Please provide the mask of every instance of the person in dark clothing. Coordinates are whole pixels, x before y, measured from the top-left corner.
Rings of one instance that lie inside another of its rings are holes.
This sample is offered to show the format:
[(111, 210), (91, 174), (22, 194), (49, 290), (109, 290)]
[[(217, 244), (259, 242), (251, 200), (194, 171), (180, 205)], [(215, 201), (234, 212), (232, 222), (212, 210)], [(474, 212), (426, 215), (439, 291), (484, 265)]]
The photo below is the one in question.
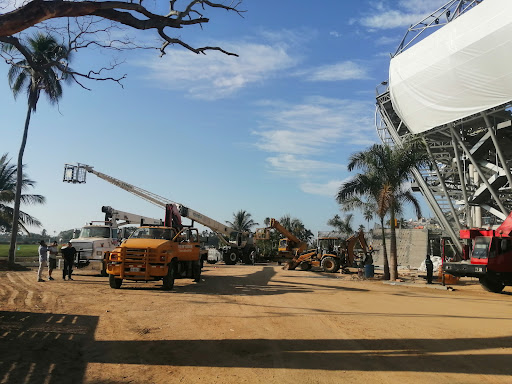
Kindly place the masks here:
[(431, 259), (430, 260), (430, 255), (427, 254), (425, 262), (425, 264), (427, 275), (427, 284), (432, 284), (433, 272), (433, 263)]
[(72, 274), (72, 269), (75, 256), (76, 252), (76, 249), (72, 246), (71, 242), (68, 242), (67, 247), (60, 248), (64, 259), (63, 278), (64, 281), (66, 279), (66, 275), (68, 276), (68, 280), (73, 280), (71, 276)]

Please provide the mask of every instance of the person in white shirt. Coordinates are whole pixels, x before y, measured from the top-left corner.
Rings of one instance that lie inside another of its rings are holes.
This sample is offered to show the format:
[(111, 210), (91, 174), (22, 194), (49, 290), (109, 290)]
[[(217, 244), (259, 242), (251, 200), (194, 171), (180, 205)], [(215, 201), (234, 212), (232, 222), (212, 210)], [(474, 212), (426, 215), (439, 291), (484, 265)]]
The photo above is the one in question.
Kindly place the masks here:
[(48, 247), (48, 280), (54, 280), (53, 276), (52, 278), (52, 273), (55, 268), (56, 270), (57, 259), (56, 261), (58, 250), (58, 246), (56, 241), (54, 241), (51, 246)]

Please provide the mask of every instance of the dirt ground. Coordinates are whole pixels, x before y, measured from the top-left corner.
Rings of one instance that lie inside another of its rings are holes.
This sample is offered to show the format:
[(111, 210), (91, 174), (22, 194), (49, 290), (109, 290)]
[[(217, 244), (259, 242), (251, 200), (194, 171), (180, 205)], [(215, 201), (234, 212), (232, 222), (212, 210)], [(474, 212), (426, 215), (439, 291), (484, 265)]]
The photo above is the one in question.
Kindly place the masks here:
[(201, 282), (197, 284), (189, 280), (178, 280), (172, 292), (161, 291), (161, 282), (142, 283), (124, 282), (120, 290), (110, 289), (107, 278), (96, 275), (95, 271), (76, 271), (73, 281), (63, 281), (59, 270), (56, 281), (36, 283), (36, 271), (0, 271), (0, 383), (293, 383), (480, 383), (512, 383), (512, 289), (508, 286), (502, 294), (487, 293), (472, 281), (451, 291), (428, 288), (422, 280), (409, 285), (389, 285), (377, 280), (360, 280), (354, 275), (282, 270), (278, 265), (232, 266), (206, 264)]

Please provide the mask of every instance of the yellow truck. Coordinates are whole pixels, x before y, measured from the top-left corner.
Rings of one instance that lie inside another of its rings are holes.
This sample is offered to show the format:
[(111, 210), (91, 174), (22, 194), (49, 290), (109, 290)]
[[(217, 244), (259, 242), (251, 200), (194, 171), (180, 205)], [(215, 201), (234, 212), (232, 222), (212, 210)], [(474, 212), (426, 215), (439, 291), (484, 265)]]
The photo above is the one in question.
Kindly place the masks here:
[(165, 226), (141, 226), (124, 242), (106, 255), (107, 259), (107, 271), (111, 288), (117, 289), (121, 287), (123, 280), (144, 281), (163, 280), (163, 290), (170, 290), (174, 287), (174, 279), (187, 278), (193, 279), (196, 283), (200, 280), (201, 270), (201, 252), (198, 232), (196, 228), (181, 225), (181, 218), (176, 216), (170, 220), (172, 207), (167, 207), (166, 212)]

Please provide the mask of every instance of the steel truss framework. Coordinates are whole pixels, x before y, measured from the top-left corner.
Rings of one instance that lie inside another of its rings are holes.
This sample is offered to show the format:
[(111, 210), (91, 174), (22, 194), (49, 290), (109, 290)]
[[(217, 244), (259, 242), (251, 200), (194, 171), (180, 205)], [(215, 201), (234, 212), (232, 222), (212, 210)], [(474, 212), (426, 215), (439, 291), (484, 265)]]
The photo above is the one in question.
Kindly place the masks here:
[[(504, 220), (512, 209), (512, 177), (511, 173), (512, 157), (512, 101), (472, 116), (440, 126), (415, 136), (421, 138), (426, 145), (431, 162), (429, 167), (415, 170), (413, 189), (422, 193), (431, 209), (446, 233), (460, 250), (459, 230), (463, 228), (478, 227)], [(395, 112), (388, 89), (377, 93), (376, 127), (383, 144), (400, 145), (411, 136), (410, 131)], [(437, 11), (446, 13), (457, 5), (460, 11), (466, 10), (481, 1), (452, 1)], [(398, 54), (414, 40), (405, 43), (405, 37), (396, 53)], [(428, 29), (431, 25), (421, 22), (416, 25), (424, 24), (423, 29)], [(482, 217), (487, 218), (486, 222), (482, 222)], [(452, 10), (446, 18), (453, 14)], [(431, 17), (438, 16), (434, 12)]]
[(406, 33), (393, 57), (399, 54), (417, 41), (436, 29), (452, 21), (470, 9), (479, 4), (482, 0), (451, 0), (446, 4), (430, 14), (419, 22), (411, 26)]

